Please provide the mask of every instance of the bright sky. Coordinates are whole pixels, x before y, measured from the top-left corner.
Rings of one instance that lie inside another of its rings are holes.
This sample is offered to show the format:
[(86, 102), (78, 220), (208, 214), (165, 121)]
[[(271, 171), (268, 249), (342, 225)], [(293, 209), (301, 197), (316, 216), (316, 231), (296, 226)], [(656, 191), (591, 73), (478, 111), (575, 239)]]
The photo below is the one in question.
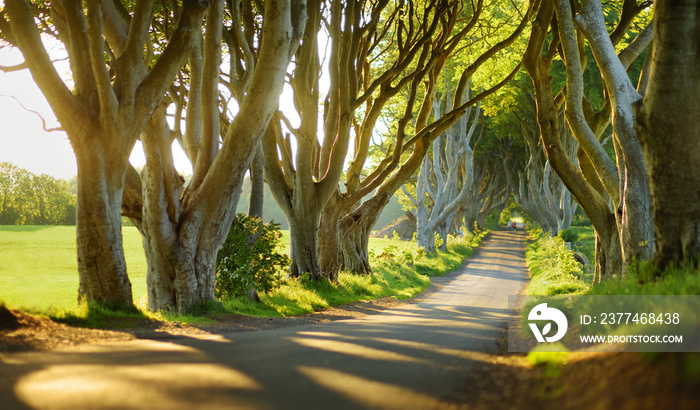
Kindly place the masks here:
[[(77, 174), (77, 167), (73, 150), (65, 132), (61, 131), (46, 132), (42, 124), (42, 118), (46, 120), (46, 129), (61, 127), (47, 101), (33, 80), (28, 70), (23, 70), (6, 73), (0, 70), (0, 162), (10, 162), (35, 174), (45, 173), (60, 178), (69, 179)], [(287, 114), (291, 122), (296, 126), (300, 120), (293, 107), (291, 86), (286, 85), (280, 99), (281, 110)], [(18, 48), (0, 47), (0, 66), (13, 66), (23, 62), (23, 57)], [(189, 174), (193, 173), (191, 165), (178, 143), (173, 142), (173, 151), (175, 166), (181, 174)], [(145, 166), (145, 157), (139, 140), (129, 160), (135, 167)], [(53, 48), (48, 41), (45, 45), (53, 59), (59, 59), (65, 55), (64, 49), (55, 42)], [(66, 60), (55, 63), (59, 74), (70, 73), (69, 62)], [(326, 91), (329, 81), (327, 75), (321, 78), (321, 89)], [(325, 48), (326, 38), (319, 38), (321, 51)], [(322, 119), (319, 118), (319, 131), (322, 130)]]
[[(73, 150), (65, 132), (61, 131), (48, 132), (43, 129), (42, 116), (46, 121), (46, 129), (61, 127), (47, 101), (33, 80), (28, 70), (21, 70), (7, 73), (0, 71), (0, 162), (10, 162), (35, 174), (45, 173), (60, 178), (69, 179), (77, 174), (77, 167)], [(17, 48), (0, 47), (0, 65), (9, 66), (20, 64), (24, 59)], [(192, 174), (192, 169), (184, 153), (179, 149), (179, 145), (175, 142), (176, 149), (174, 153), (176, 166), (181, 173)], [(145, 163), (145, 157), (140, 142), (137, 142), (130, 160), (135, 167), (142, 167)], [(57, 63), (59, 72), (69, 72), (68, 61)]]
[[(44, 132), (40, 116), (21, 107), (24, 105), (27, 109), (39, 112), (47, 120), (47, 129), (59, 126), (48, 104), (27, 70), (6, 73), (0, 71), (0, 162), (10, 162), (35, 174), (45, 173), (61, 178), (69, 179), (76, 175), (77, 169), (72, 148), (64, 132)], [(0, 65), (9, 66), (19, 64), (24, 60), (18, 49), (0, 48)]]

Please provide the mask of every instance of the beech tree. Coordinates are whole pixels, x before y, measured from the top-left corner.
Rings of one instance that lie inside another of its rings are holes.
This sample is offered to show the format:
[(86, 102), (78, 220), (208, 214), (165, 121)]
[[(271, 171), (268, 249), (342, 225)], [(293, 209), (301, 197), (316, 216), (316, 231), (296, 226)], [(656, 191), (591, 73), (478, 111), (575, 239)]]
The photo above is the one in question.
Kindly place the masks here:
[[(271, 125), (264, 142), (267, 182), (288, 220), (291, 238), (292, 276), (308, 272), (315, 278), (333, 276), (337, 269), (333, 261), (322, 269), (318, 254), (338, 254), (337, 223), (342, 207), (325, 205), (334, 195), (338, 195), (338, 185), (343, 174), (349, 144), (353, 136), (356, 160), (351, 163), (349, 174), (355, 176), (345, 183), (355, 191), (357, 184), (354, 179), (363, 167), (367, 146), (380, 113), (389, 100), (410, 84), (415, 88), (427, 71), (446, 58), (445, 51), (454, 49), (468, 30), (463, 29), (453, 33), (462, 11), (461, 2), (446, 1), (391, 3), (387, 0), (373, 2), (355, 0), (351, 1), (309, 2), (309, 18), (304, 40), (295, 58), (295, 67), (289, 81), (294, 93), (294, 106), (300, 118), (300, 126), (295, 126), (281, 112)], [(327, 36), (328, 52), (321, 57), (328, 62), (329, 89), (324, 95), (320, 82), (323, 60), (319, 57), (318, 32)], [(328, 236), (318, 240), (322, 212), (326, 221)], [(325, 108), (322, 117), (318, 108), (321, 102)], [(292, 151), (292, 137), (297, 149)], [(386, 170), (376, 170), (375, 176)]]
[[(448, 233), (455, 230), (453, 226), (459, 209), (466, 201), (471, 190), (478, 190), (479, 187), (474, 177), (472, 139), (479, 124), (481, 114), (480, 103), (474, 107), (470, 107), (465, 114), (435, 140), (432, 145), (432, 154), (424, 157), (416, 183), (416, 196), (413, 202), (416, 207), (417, 237), (418, 247), (423, 246), (427, 252), (436, 252), (435, 233), (442, 239), (441, 249), (446, 249)], [(438, 120), (445, 110), (449, 110), (450, 106), (441, 107), (437, 101), (434, 105), (434, 117)]]
[(697, 69), (700, 46), (700, 35), (698, 31), (700, 4), (695, 0), (682, 0), (677, 2), (663, 1), (655, 2), (654, 19), (654, 42), (651, 53), (648, 84), (643, 99), (635, 104), (635, 131), (643, 142), (653, 201), (656, 250), (655, 263), (662, 269), (688, 260), (697, 265), (700, 252), (700, 212), (697, 186), (700, 182), (700, 151), (697, 145), (699, 130), (696, 123), (700, 117), (700, 74)]
[[(195, 35), (195, 46), (189, 54), (188, 79), (170, 92), (175, 112), (174, 130), (169, 126), (165, 107), (161, 107), (154, 113), (142, 137), (147, 163), (140, 180), (135, 179), (135, 186), (142, 186), (142, 205), (136, 200), (137, 219), (140, 223), (148, 267), (147, 279), (149, 308), (153, 310), (184, 311), (215, 298), (216, 257), (231, 227), (245, 174), (251, 166), (261, 138), (277, 108), (287, 68), (304, 28), (306, 18), (304, 1), (265, 1), (264, 10), (257, 10), (252, 2), (233, 1), (226, 9), (224, 1), (213, 1), (206, 14), (206, 36), (198, 29)], [(193, 165), (194, 173), (187, 186), (173, 165), (172, 145), (174, 138), (179, 141)], [(222, 41), (225, 45), (230, 69), (225, 74), (229, 100), (223, 99), (220, 84), (220, 68), (223, 64)], [(180, 124), (183, 119), (186, 124), (183, 130)], [(232, 115), (233, 105), (238, 113)]]
[[(337, 226), (333, 218), (327, 218), (329, 225), (321, 231), (331, 233), (324, 242), (333, 244), (335, 239), (334, 232), (338, 232), (342, 246), (339, 259), (333, 248), (329, 247), (326, 259), (329, 272), (341, 265), (354, 272), (365, 273), (370, 272), (368, 246), (371, 229), (384, 207), (397, 190), (417, 171), (435, 138), (448, 129), (464, 114), (467, 109), (495, 92), (510, 81), (521, 67), (517, 63), (510, 73), (508, 64), (491, 67), (491, 75), (483, 91), (464, 101), (464, 92), (468, 82), (484, 66), (504, 57), (500, 54), (514, 43), (528, 24), (531, 11), (536, 10), (537, 2), (530, 4), (526, 12), (510, 4), (496, 10), (511, 10), (507, 13), (487, 14), (480, 2), (476, 5), (464, 30), (471, 30), (478, 26), (478, 32), (485, 33), (483, 37), (467, 34), (463, 38), (472, 40), (488, 38), (492, 41), (468, 41), (464, 48), (447, 49), (439, 63), (420, 80), (425, 83), (425, 88), (419, 96), (417, 84), (412, 83), (406, 99), (405, 110), (398, 116), (392, 148), (373, 170), (368, 172), (361, 171), (368, 162), (366, 150), (357, 150), (345, 178), (345, 187), (355, 187), (332, 197), (327, 207), (334, 206), (333, 212), (324, 213), (324, 222), (327, 214), (341, 215)], [(430, 113), (435, 100), (441, 73), (447, 58), (457, 54), (457, 49), (463, 62), (462, 67), (452, 78), (458, 78), (451, 110), (438, 120), (431, 119)], [(375, 190), (371, 198), (359, 203), (363, 197)], [(502, 77), (493, 75), (494, 72), (502, 73)], [(361, 141), (364, 146), (368, 145), (370, 141)], [(414, 113), (414, 105), (419, 106)]]
[(477, 171), (475, 179), (479, 183), (470, 190), (470, 194), (464, 202), (458, 209), (458, 220), (463, 218), (463, 225), (466, 229), (471, 230), (478, 228), (486, 228), (486, 218), (493, 213), (500, 214), (506, 206), (510, 193), (508, 189), (504, 174), (499, 166), (500, 164), (500, 158), (488, 153), (486, 156), (476, 155), (473, 160), (474, 163), (473, 167)]
[[(631, 104), (638, 99), (638, 93), (632, 85), (626, 69), (651, 41), (651, 29), (642, 30), (618, 57), (614, 47), (626, 34), (635, 17), (647, 7), (648, 3), (637, 4), (635, 0), (624, 1), (620, 18), (612, 32), (608, 33), (600, 2), (593, 0), (583, 2), (575, 19), (568, 1), (542, 1), (533, 27), (529, 45), (523, 60), (534, 85), (540, 134), (549, 162), (589, 217), (596, 231), (596, 279), (623, 272), (623, 267), (636, 261), (648, 259), (653, 255), (654, 243), (650, 221), (651, 213), (650, 193), (640, 144), (632, 129)], [(589, 42), (604, 81), (609, 99), (604, 108), (598, 112), (593, 111), (583, 95), (583, 75), (585, 64), (584, 39)], [(578, 153), (578, 167), (568, 155), (561, 141), (561, 125), (558, 118), (559, 107), (565, 102), (566, 119), (580, 146)], [(566, 69), (566, 88), (555, 97), (549, 72), (555, 57), (561, 53)], [(615, 153), (615, 163), (602, 146), (599, 137), (612, 119)], [(582, 34), (577, 37), (577, 26)], [(550, 24), (553, 29), (548, 38)]]
[[(78, 169), (77, 232), (78, 266), (80, 280), (79, 299), (131, 307), (133, 302), (123, 254), (121, 230), (121, 208), (129, 157), (135, 143), (186, 59), (207, 6), (205, 1), (183, 0), (177, 25), (164, 49), (154, 50), (150, 45), (148, 34), (154, 11), (154, 1), (138, 0), (132, 4), (110, 1), (89, 0), (86, 4), (76, 1), (53, 1), (49, 7), (36, 9), (26, 0), (9, 0), (4, 3), (9, 25), (3, 24), (3, 36), (18, 47), (24, 55), (25, 63), (68, 136), (75, 153)], [(48, 27), (64, 45), (70, 62), (72, 84), (64, 82), (52, 63), (37, 26)]]
[[(537, 122), (535, 98), (531, 90), (532, 86), (520, 78), (508, 87), (516, 87), (518, 91), (517, 100), (509, 104), (508, 108), (498, 112), (494, 121), (494, 132), (499, 133), (503, 165), (508, 185), (516, 203), (547, 232), (554, 236), (561, 230), (567, 229), (570, 225), (577, 206), (570, 193), (552, 167), (547, 159), (541, 141)], [(561, 130), (561, 138), (562, 146), (574, 163), (578, 164), (576, 157), (578, 145), (569, 128), (564, 125)], [(559, 114), (562, 123), (563, 112)]]

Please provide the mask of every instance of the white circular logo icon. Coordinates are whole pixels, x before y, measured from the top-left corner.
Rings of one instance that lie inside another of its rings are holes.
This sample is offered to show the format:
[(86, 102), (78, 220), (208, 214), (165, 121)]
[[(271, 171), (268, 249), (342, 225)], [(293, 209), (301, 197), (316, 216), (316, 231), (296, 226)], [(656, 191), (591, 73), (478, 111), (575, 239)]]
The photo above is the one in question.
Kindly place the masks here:
[[(534, 321), (550, 321), (545, 324), (541, 332), (536, 323), (528, 323), (533, 332), (538, 342), (555, 342), (563, 338), (568, 328), (568, 321), (565, 315), (558, 309), (547, 307), (546, 302), (535, 306), (530, 312), (527, 320)], [(551, 331), (552, 325), (552, 320), (557, 326), (557, 331), (555, 335), (548, 337), (545, 336)]]

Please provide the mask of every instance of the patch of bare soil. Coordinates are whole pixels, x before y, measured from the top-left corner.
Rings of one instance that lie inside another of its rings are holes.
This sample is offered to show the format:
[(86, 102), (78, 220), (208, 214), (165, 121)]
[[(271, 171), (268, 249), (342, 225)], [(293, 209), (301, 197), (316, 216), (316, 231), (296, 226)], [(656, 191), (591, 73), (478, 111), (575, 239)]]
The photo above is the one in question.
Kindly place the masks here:
[(359, 317), (380, 312), (386, 309), (406, 303), (394, 298), (383, 298), (372, 301), (362, 301), (310, 314), (292, 317), (278, 317), (270, 318), (239, 315), (221, 315), (212, 317), (216, 323), (196, 326), (181, 323), (160, 321), (146, 318), (142, 319), (131, 318), (122, 320), (116, 319), (110, 322), (110, 330), (75, 327), (55, 322), (49, 318), (27, 314), (10, 308), (9, 315), (3, 315), (0, 309), (0, 352), (11, 352), (41, 350), (47, 350), (69, 345), (108, 343), (139, 339), (170, 339), (190, 335), (216, 333), (229, 333), (264, 330), (305, 325)]
[(128, 340), (134, 336), (113, 331), (73, 327), (58, 323), (44, 317), (36, 316), (10, 309), (11, 314), (15, 316), (15, 326), (8, 327), (0, 325), (0, 352), (10, 352), (53, 349), (57, 347), (80, 344)]

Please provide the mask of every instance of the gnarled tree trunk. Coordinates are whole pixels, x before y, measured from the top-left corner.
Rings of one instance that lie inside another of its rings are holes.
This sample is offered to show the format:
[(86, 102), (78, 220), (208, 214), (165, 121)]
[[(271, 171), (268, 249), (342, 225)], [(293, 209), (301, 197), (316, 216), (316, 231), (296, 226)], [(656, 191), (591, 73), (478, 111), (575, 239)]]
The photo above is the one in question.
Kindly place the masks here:
[(79, 171), (76, 216), (78, 266), (79, 280), (79, 300), (127, 306), (133, 305), (131, 287), (127, 273), (122, 241), (121, 220), (122, 189), (127, 165), (118, 160), (124, 155), (115, 155), (113, 150), (104, 148), (103, 144), (92, 144), (86, 140), (88, 145), (75, 149)]
[[(190, 118), (188, 133), (183, 140), (191, 160), (195, 165), (193, 178), (183, 191), (184, 181), (174, 168), (171, 147), (173, 137), (166, 120), (165, 110), (158, 110), (151, 119), (149, 127), (142, 137), (147, 158), (146, 170), (143, 180), (144, 191), (143, 218), (144, 245), (148, 263), (149, 309), (184, 312), (195, 306), (215, 299), (216, 256), (227, 236), (234, 218), (245, 174), (250, 167), (262, 137), (278, 105), (287, 65), (297, 45), (297, 33), (305, 23), (305, 5), (302, 1), (270, 0), (265, 3), (262, 33), (254, 33), (261, 38), (256, 62), (248, 61), (245, 86), (236, 93), (241, 99), (238, 103), (240, 110), (221, 136), (222, 127), (219, 122), (219, 78), (221, 63), (221, 39), (224, 2), (220, 0), (213, 3), (207, 14), (207, 33), (202, 49), (190, 57), (191, 61), (204, 60), (192, 82), (188, 109), (201, 108), (202, 117)], [(197, 84), (201, 85), (201, 90), (195, 90)], [(233, 9), (233, 15), (241, 10)]]
[(700, 115), (700, 73), (697, 66), (700, 56), (700, 35), (698, 29), (700, 22), (700, 3), (696, 0), (681, 0), (673, 2), (656, 2), (654, 13), (655, 42), (653, 46), (649, 82), (645, 96), (637, 107), (635, 128), (644, 145), (653, 201), (653, 215), (657, 250), (654, 261), (660, 269), (690, 261), (697, 265), (700, 255), (700, 151), (698, 144), (700, 133), (698, 122)]
[(68, 135), (77, 157), (78, 169), (77, 244), (80, 282), (79, 297), (88, 301), (102, 302), (129, 307), (133, 305), (122, 247), (121, 222), (121, 209), (129, 155), (139, 135), (185, 61), (187, 52), (193, 38), (192, 33), (200, 24), (207, 4), (197, 1), (183, 1), (174, 33), (155, 61), (144, 62), (153, 11), (152, 3), (138, 1), (132, 12), (119, 13), (114, 2), (88, 1), (85, 6), (80, 1), (51, 1), (51, 21), (68, 53), (72, 75), (70, 88), (58, 75), (43, 44), (31, 4), (25, 0), (6, 1), (13, 39), (22, 51), (33, 77)]
[(340, 221), (340, 216), (342, 209), (342, 198), (337, 190), (327, 202), (323, 210), (318, 235), (318, 249), (320, 268), (322, 275), (337, 283), (340, 266), (341, 244)]
[(358, 274), (367, 274), (371, 272), (371, 268), (369, 258), (369, 240), (372, 226), (375, 224), (384, 207), (390, 202), (391, 195), (382, 192), (378, 192), (371, 199), (365, 202), (358, 208), (341, 219), (340, 226), (342, 248), (341, 259), (342, 267)]
[(296, 212), (287, 216), (290, 233), (290, 255), (292, 262), (290, 273), (293, 277), (298, 277), (304, 273), (309, 273), (314, 279), (320, 279), (322, 275), (318, 255), (318, 232), (321, 219), (321, 210), (316, 206), (311, 204), (307, 207), (298, 208)]

